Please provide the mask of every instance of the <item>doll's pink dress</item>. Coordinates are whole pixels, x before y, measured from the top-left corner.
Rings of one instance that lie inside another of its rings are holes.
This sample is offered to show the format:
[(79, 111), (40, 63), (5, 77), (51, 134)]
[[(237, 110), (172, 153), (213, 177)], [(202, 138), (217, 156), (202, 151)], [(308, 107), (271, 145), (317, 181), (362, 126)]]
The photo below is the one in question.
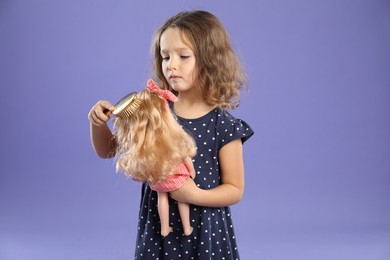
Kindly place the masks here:
[(182, 163), (177, 165), (177, 173), (174, 174), (165, 180), (154, 185), (150, 185), (150, 188), (158, 192), (170, 192), (179, 189), (189, 177), (191, 175), (190, 174), (185, 164)]

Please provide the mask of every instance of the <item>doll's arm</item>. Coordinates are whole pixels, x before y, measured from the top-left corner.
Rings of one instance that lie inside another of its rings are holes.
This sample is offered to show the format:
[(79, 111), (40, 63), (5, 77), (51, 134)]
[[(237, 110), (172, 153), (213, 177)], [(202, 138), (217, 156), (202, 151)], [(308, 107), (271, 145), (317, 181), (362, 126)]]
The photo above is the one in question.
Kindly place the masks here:
[(189, 157), (187, 157), (184, 159), (184, 163), (189, 172), (192, 179), (196, 178), (195, 177), (195, 171), (193, 163), (191, 158)]
[(88, 115), (90, 122), (90, 136), (92, 145), (97, 155), (102, 158), (112, 158), (115, 154), (116, 146), (117, 146), (113, 135), (107, 124), (109, 120), (109, 116), (104, 113), (106, 111), (112, 111), (115, 107), (108, 101), (99, 101), (93, 106)]
[(180, 202), (184, 202), (196, 205), (210, 207), (225, 207), (236, 203), (240, 201), (243, 195), (244, 189), (244, 167), (242, 151), (242, 143), (240, 138), (225, 145), (219, 152), (219, 160), (221, 171), (222, 184), (212, 189), (204, 190), (197, 187), (193, 180), (190, 179), (178, 190), (171, 192), (171, 197)]

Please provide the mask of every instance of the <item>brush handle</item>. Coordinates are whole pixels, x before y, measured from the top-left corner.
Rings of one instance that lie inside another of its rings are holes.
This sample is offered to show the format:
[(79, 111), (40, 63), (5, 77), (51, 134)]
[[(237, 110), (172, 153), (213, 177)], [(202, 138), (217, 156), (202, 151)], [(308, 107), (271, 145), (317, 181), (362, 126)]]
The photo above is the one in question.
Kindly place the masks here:
[(104, 109), (103, 112), (103, 113), (108, 116), (113, 112), (107, 109)]

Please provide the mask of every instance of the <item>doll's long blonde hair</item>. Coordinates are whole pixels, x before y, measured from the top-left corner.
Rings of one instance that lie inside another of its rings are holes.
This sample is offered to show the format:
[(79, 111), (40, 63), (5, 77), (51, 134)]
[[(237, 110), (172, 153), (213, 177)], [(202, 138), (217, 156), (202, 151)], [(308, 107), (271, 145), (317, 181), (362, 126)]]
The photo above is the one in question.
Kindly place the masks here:
[(115, 136), (118, 146), (116, 155), (117, 155), (116, 169), (121, 172), (137, 181), (146, 181), (152, 184), (162, 181), (172, 174), (176, 171), (176, 165), (183, 162), (184, 158), (194, 156), (196, 152), (194, 140), (190, 136), (179, 124), (174, 117), (168, 106), (167, 101), (158, 94), (145, 89), (138, 95), (141, 103), (138, 109), (131, 116), (122, 118), (117, 116), (114, 120)]

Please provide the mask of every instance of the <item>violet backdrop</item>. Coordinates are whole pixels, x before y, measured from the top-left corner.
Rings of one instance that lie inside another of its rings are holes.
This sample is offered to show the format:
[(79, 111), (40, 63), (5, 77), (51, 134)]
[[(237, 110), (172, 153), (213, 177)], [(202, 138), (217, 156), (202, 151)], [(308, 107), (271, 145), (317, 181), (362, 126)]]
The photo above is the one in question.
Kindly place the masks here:
[(0, 184), (0, 259), (10, 260), (115, 259), (133, 259), (140, 192), (140, 185), (116, 173), (113, 161), (96, 158), (90, 144), (87, 114), (92, 105), (100, 99), (116, 101), (129, 91), (142, 89), (151, 74), (150, 44), (153, 33), (167, 18), (183, 10), (205, 9), (216, 14), (226, 26), (236, 50), (249, 76), (249, 91), (243, 94), (241, 106), (232, 113), (248, 122), (255, 129), (255, 135), (244, 145), (246, 174), (246, 190), (243, 200), (232, 209), (242, 259), (287, 260), (390, 260), (390, 2), (385, 0), (311, 0), (180, 1), (176, 0), (156, 1), (60, 0), (0, 0), (0, 99), (2, 106)]

